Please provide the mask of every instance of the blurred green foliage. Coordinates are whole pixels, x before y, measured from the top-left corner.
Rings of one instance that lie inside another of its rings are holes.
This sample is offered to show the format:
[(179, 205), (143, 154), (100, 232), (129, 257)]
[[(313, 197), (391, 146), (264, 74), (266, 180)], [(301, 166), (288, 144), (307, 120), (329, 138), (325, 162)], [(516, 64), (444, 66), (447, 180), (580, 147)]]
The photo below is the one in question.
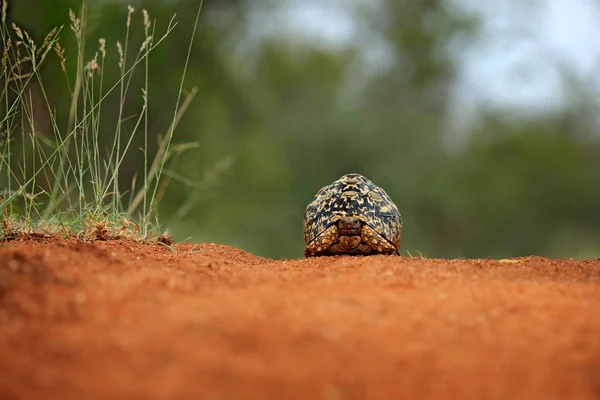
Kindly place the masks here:
[[(350, 171), (364, 174), (387, 191), (401, 210), (405, 225), (401, 252), (436, 257), (506, 257), (532, 254), (557, 257), (600, 257), (600, 137), (592, 123), (594, 111), (583, 93), (576, 105), (549, 115), (527, 118), (492, 110), (469, 125), (465, 147), (449, 147), (448, 113), (458, 65), (449, 50), (451, 41), (466, 40), (477, 31), (477, 21), (440, 0), (410, 1), (383, 0), (381, 8), (360, 10), (354, 15), (365, 32), (361, 39), (339, 48), (277, 34), (255, 38), (248, 34), (251, 13), (262, 10), (264, 19), (275, 18), (268, 13), (278, 4), (264, 0), (206, 1), (188, 73), (187, 88), (198, 87), (198, 92), (175, 133), (175, 143), (201, 142), (201, 148), (186, 151), (170, 167), (173, 176), (160, 205), (161, 222), (180, 239), (226, 243), (268, 257), (300, 257), (304, 248), (301, 219), (306, 205), (318, 189)], [(151, 1), (132, 4), (136, 9), (133, 37), (142, 37), (141, 9), (145, 7), (162, 31), (175, 12), (179, 25), (165, 46), (159, 47), (149, 63), (154, 75), (149, 92), (149, 112), (153, 133), (164, 134), (172, 117), (174, 103), (198, 1)], [(126, 2), (90, 1), (87, 58), (92, 59), (99, 37), (105, 37), (113, 63), (104, 73), (117, 73), (116, 42), (125, 30)], [(10, 16), (39, 40), (55, 25), (68, 25), (68, 8), (81, 9), (80, 1), (12, 0)], [(370, 34), (386, 40), (388, 65), (376, 70), (361, 58)], [(46, 69), (49, 94), (58, 108), (68, 107), (57, 61), (53, 60)], [(132, 150), (121, 177), (123, 190), (129, 189), (133, 177), (142, 165), (142, 154)], [(77, 57), (66, 41), (66, 57)]]

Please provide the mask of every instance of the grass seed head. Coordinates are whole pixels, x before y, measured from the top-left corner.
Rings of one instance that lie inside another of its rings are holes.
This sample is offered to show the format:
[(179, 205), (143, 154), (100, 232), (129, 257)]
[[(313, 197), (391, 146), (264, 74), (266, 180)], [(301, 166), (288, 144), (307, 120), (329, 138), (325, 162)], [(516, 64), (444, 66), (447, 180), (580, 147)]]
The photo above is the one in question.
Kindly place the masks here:
[(57, 30), (56, 26), (54, 29), (47, 34), (42, 44), (42, 45), (38, 51), (38, 55), (40, 53), (49, 46), (53, 38), (57, 31)]
[(22, 41), (24, 40), (23, 38), (23, 34), (20, 28), (14, 23), (12, 23), (12, 27), (16, 34), (18, 38)]
[(3, 0), (2, 3), (2, 23), (4, 24), (6, 21), (7, 12), (8, 2), (7, 0)]
[(81, 33), (81, 27), (79, 18), (77, 18), (75, 14), (72, 10), (73, 9), (69, 9), (69, 15), (72, 25), (71, 23), (71, 28), (75, 34), (77, 38), (79, 38)]
[(1, 62), (2, 68), (3, 70), (6, 65), (7, 59), (8, 61), (9, 51), (12, 45), (12, 42), (9, 38), (6, 45), (6, 47), (4, 50)]
[(18, 75), (21, 75), (22, 73), (22, 62), (21, 55), (20, 46), (18, 46), (19, 42), (17, 42), (17, 46), (16, 59), (17, 60), (16, 65), (18, 73)]
[(23, 30), (23, 33), (26, 40), (26, 42), (29, 46), (29, 47), (33, 54), (36, 50), (36, 44), (28, 33), (27, 31)]
[(57, 32), (57, 28), (55, 26), (46, 36), (42, 44), (42, 49), (50, 44), (50, 42), (56, 33)]
[(128, 9), (127, 24), (127, 28), (130, 28), (131, 20), (131, 15), (134, 11), (134, 8), (130, 5), (128, 5)]
[(142, 44), (140, 50), (140, 52), (143, 52), (149, 45), (152, 40), (152, 36), (150, 35), (149, 37), (148, 35)]
[(104, 38), (100, 38), (99, 40), (99, 44), (100, 44), (99, 50), (102, 55), (103, 59), (105, 58), (106, 54), (106, 41)]
[(65, 49), (61, 47), (59, 43), (57, 42), (56, 41), (55, 50), (55, 51), (60, 60), (61, 64), (61, 68), (63, 72), (66, 72), (66, 69), (65, 64), (66, 58), (64, 57), (64, 53)]
[(96, 52), (94, 58), (87, 63), (85, 68), (88, 72), (90, 78), (93, 77), (94, 72), (101, 73), (100, 68), (97, 62), (98, 54), (98, 52)]
[(149, 31), (151, 24), (149, 15), (146, 9), (142, 9), (144, 21), (145, 36), (148, 37), (149, 35)]
[(119, 68), (123, 68), (124, 56), (123, 49), (121, 44), (120, 41), (117, 41), (117, 46), (119, 57), (119, 62), (118, 64)]

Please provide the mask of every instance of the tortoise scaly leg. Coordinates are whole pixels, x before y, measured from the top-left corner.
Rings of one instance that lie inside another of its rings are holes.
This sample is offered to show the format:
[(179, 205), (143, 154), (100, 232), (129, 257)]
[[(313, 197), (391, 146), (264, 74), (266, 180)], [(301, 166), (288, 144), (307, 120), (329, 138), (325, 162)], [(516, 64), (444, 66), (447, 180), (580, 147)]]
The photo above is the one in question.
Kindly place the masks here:
[(305, 257), (315, 256), (319, 256), (327, 253), (330, 248), (334, 243), (338, 241), (339, 236), (339, 232), (336, 224), (332, 225), (324, 231), (310, 243), (306, 247), (304, 251)]
[(377, 253), (386, 254), (398, 254), (398, 248), (391, 243), (387, 240), (381, 235), (368, 225), (363, 225), (361, 233), (362, 242), (366, 244), (371, 248), (373, 252)]

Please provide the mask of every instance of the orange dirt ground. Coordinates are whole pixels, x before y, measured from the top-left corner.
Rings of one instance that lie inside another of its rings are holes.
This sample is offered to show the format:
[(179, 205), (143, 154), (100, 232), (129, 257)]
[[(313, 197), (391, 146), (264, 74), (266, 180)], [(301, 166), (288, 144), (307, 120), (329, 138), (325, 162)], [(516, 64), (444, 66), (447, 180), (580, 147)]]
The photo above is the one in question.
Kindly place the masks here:
[(426, 399), (430, 398), (487, 399), (600, 399), (600, 260), (554, 260), (534, 257), (506, 260), (446, 260), (386, 256), (269, 260), (224, 245), (176, 245), (174, 251), (160, 245), (121, 241), (86, 243), (48, 238), (28, 239), (0, 243), (0, 399), (361, 399)]

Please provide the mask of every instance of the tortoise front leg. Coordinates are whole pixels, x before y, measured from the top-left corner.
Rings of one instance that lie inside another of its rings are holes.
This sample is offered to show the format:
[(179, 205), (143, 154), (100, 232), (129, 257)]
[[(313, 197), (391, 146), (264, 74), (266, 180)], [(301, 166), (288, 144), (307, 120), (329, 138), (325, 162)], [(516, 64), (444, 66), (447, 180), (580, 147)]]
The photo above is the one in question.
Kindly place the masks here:
[(339, 237), (339, 232), (336, 224), (332, 225), (324, 231), (310, 243), (306, 247), (304, 251), (305, 257), (325, 255), (334, 243), (338, 241)]
[(399, 255), (398, 248), (391, 243), (387, 240), (381, 235), (368, 225), (363, 225), (361, 233), (362, 242), (366, 244), (371, 248), (373, 252), (384, 254), (395, 254)]

